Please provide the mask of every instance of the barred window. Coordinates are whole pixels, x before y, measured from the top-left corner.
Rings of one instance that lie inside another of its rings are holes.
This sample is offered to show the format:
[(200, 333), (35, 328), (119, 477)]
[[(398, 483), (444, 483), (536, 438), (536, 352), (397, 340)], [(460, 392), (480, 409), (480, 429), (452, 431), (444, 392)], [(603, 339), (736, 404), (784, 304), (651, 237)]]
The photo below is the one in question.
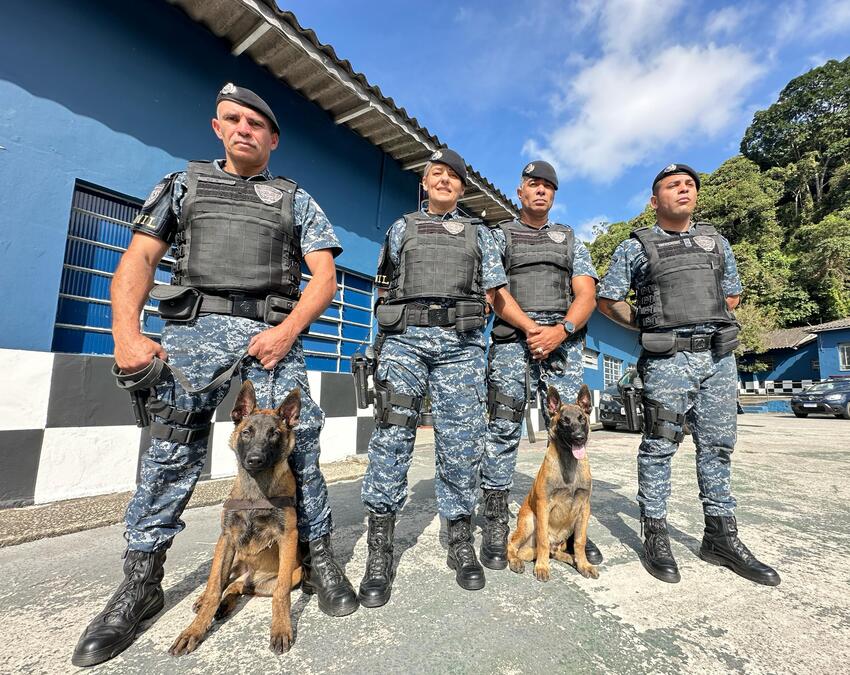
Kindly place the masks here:
[[(132, 236), (131, 223), (141, 208), (142, 201), (78, 180), (73, 196), (52, 346), (54, 352), (110, 355), (115, 351), (111, 330), (111, 310), (109, 287), (115, 269)], [(302, 338), (307, 369), (349, 373), (351, 356), (362, 343), (371, 342), (373, 331), (371, 308), (373, 303), (374, 289), (372, 278), (337, 267), (338, 290), (332, 303), (310, 327), (309, 333)], [(153, 339), (159, 340), (163, 323), (156, 310), (156, 302), (148, 300), (139, 321), (142, 332)], [(174, 259), (170, 250), (159, 264), (155, 274), (156, 283), (170, 282)], [(311, 277), (305, 267), (302, 288)]]
[(599, 352), (588, 348), (583, 348), (582, 353), (582, 363), (585, 368), (594, 369), (594, 370), (598, 369), (598, 362)]
[(603, 355), (603, 375), (604, 387), (606, 388), (615, 384), (618, 382), (622, 374), (622, 361), (608, 355)]
[(839, 370), (850, 370), (850, 343), (843, 343), (838, 345), (839, 361)]

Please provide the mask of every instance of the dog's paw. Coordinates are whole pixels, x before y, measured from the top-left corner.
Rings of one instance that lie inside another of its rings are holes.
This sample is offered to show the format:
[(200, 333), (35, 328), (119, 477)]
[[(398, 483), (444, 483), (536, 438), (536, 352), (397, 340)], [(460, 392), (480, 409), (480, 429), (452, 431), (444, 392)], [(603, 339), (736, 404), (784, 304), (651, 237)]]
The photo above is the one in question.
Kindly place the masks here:
[(587, 578), (591, 578), (598, 579), (599, 576), (598, 567), (590, 564), (586, 564), (577, 568), (581, 575)]
[(177, 638), (169, 649), (169, 653), (173, 656), (181, 656), (193, 652), (203, 640), (203, 635), (198, 633), (192, 629), (186, 629)]
[(222, 620), (229, 616), (233, 611), (237, 604), (239, 596), (237, 595), (229, 595), (222, 600), (216, 612), (215, 617), (216, 620)]
[(293, 641), (293, 635), (291, 630), (288, 631), (272, 632), (270, 642), (270, 650), (277, 654), (282, 654), (288, 652)]
[(509, 559), (509, 566), (511, 570), (516, 573), (521, 574), (524, 572), (525, 568), (524, 562), (518, 558), (516, 559)]
[(544, 582), (548, 582), (550, 578), (550, 568), (548, 563), (537, 563), (534, 567), (534, 575), (537, 580)]

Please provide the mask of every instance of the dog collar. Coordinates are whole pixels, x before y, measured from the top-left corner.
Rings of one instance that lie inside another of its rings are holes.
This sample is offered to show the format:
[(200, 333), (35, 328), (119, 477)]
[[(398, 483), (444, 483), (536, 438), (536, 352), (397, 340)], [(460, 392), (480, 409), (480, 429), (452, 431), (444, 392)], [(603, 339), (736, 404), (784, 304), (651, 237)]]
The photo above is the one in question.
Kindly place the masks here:
[(258, 509), (281, 509), (289, 507), (295, 507), (296, 503), (294, 497), (290, 496), (280, 496), (255, 500), (235, 499), (229, 499), (224, 502), (223, 508), (228, 511), (234, 511)]

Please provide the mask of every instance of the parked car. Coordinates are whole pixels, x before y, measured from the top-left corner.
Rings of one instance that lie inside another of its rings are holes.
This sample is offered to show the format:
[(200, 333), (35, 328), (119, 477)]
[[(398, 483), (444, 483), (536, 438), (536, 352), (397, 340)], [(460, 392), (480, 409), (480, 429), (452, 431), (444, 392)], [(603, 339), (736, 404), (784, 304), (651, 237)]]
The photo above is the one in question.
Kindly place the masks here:
[[(604, 389), (601, 395), (599, 407), (599, 418), (604, 429), (613, 430), (618, 428), (627, 429), (626, 419), (621, 387), (630, 384), (637, 373), (636, 368), (631, 368), (623, 375), (617, 383)], [(642, 423), (642, 406), (638, 406), (638, 414)]]
[(831, 380), (812, 385), (799, 394), (792, 397), (790, 403), (795, 417), (804, 418), (813, 413), (830, 414), (850, 420), (850, 379), (842, 379), (840, 380)]

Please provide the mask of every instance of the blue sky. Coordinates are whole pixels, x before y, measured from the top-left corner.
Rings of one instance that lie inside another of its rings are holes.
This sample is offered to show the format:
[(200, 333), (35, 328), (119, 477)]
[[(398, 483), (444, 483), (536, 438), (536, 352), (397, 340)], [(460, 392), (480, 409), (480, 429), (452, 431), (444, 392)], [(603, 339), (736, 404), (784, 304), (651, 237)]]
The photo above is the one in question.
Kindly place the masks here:
[(587, 240), (595, 222), (625, 220), (640, 212), (648, 199), (651, 178), (669, 162), (684, 162), (708, 173), (734, 154), (754, 112), (771, 104), (788, 81), (831, 58), (842, 60), (850, 53), (850, 2), (842, 0), (755, 1), (690, 3), (679, 0), (587, 0), (577, 3), (551, 0), (451, 2), (356, 2), (337, 0), (295, 0), (279, 4), (288, 10), (384, 92), (515, 201), (519, 173), (528, 160), (544, 157), (558, 166), (560, 183), (552, 218), (573, 226)]

